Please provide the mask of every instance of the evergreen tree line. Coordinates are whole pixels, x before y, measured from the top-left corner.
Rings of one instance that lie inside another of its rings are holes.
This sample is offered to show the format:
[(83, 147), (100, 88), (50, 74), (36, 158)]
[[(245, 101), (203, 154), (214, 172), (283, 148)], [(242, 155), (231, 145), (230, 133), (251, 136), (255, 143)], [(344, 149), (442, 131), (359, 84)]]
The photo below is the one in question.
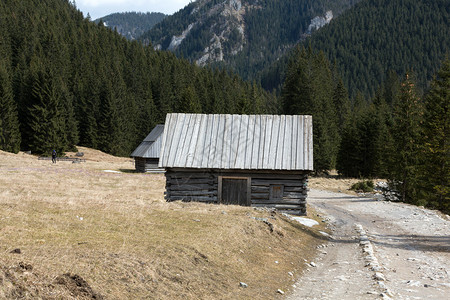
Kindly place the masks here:
[(340, 146), (337, 158), (337, 168), (340, 174), (347, 176), (370, 178), (376, 177), (389, 179), (389, 186), (396, 193), (398, 198), (405, 202), (439, 209), (446, 212), (450, 212), (450, 144), (449, 140), (450, 136), (450, 62), (447, 58), (431, 83), (431, 87), (427, 92), (423, 93), (417, 84), (417, 78), (413, 72), (407, 73), (402, 80), (394, 73), (389, 74), (386, 82), (376, 93), (373, 99), (368, 102), (358, 98), (353, 105), (352, 113), (344, 125)]
[(59, 154), (74, 149), (78, 145), (96, 148), (115, 155), (128, 156), (157, 123), (164, 123), (166, 113), (173, 112), (222, 113), (273, 113), (278, 111), (276, 98), (267, 93), (257, 84), (245, 82), (235, 75), (224, 71), (199, 68), (182, 59), (177, 59), (172, 53), (156, 51), (135, 41), (131, 42), (101, 24), (97, 25), (82, 16), (69, 0), (26, 0), (22, 1), (4, 0), (0, 5), (0, 149), (13, 152), (28, 150), (40, 154), (48, 154), (55, 148)]
[(432, 82), (429, 90), (423, 93), (417, 84), (417, 80), (413, 72), (407, 73), (403, 79), (394, 72), (387, 73), (385, 83), (379, 88), (373, 98), (368, 98), (359, 93), (350, 100), (347, 90), (334, 65), (330, 64), (324, 53), (313, 51), (311, 47), (307, 48), (298, 47), (290, 61), (282, 91), (282, 109), (285, 114), (309, 114), (313, 116), (314, 168), (317, 173), (324, 172), (336, 168), (340, 174), (347, 177), (372, 178), (388, 178), (390, 187), (401, 201), (450, 211), (450, 170), (449, 165), (450, 149), (449, 145), (450, 63), (448, 57)]
[[(345, 85), (351, 97), (355, 97), (359, 90), (365, 97), (374, 97), (379, 85), (387, 80), (390, 71), (394, 71), (398, 74), (403, 74), (409, 70), (415, 71), (417, 83), (421, 89), (426, 89), (433, 75), (438, 69), (450, 46), (450, 6), (446, 0), (363, 0), (341, 14), (301, 43), (304, 47), (310, 45), (315, 49), (324, 51), (329, 60), (336, 63)], [(266, 90), (278, 89), (282, 84), (288, 63), (288, 58), (284, 57), (271, 66), (263, 70), (259, 76), (262, 85)]]

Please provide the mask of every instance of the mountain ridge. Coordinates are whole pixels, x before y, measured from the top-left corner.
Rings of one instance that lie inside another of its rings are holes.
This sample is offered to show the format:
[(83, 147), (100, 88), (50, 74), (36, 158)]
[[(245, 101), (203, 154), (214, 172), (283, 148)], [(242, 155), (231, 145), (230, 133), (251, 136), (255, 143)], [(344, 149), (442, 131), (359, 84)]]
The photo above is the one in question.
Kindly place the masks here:
[(113, 13), (97, 19), (93, 21), (98, 24), (101, 20), (105, 26), (117, 31), (117, 32), (125, 37), (129, 40), (135, 40), (141, 35), (149, 30), (158, 23), (168, 16), (158, 12), (149, 12), (145, 13), (141, 12), (124, 12), (122, 13)]
[(143, 34), (140, 39), (145, 43), (151, 43), (155, 49), (173, 51), (177, 56), (185, 58), (202, 66), (207, 65), (214, 65), (231, 69), (244, 78), (251, 79), (259, 71), (281, 57), (299, 41), (303, 39), (321, 26), (328, 23), (333, 18), (355, 4), (359, 0), (345, 0), (335, 1), (321, 0), (317, 1), (309, 0), (298, 1), (290, 0), (283, 1), (265, 0), (201, 0), (191, 3), (173, 15), (168, 17), (149, 31)]

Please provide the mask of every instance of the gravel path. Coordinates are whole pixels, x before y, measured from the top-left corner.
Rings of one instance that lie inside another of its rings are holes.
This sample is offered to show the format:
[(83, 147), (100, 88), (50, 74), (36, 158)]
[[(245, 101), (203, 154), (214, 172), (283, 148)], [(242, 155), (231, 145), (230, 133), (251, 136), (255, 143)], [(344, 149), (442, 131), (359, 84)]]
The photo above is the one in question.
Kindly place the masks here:
[(405, 204), (380, 201), (365, 197), (359, 197), (317, 190), (311, 190), (308, 196), (308, 203), (325, 215), (331, 225), (333, 233), (329, 243), (322, 245), (318, 250), (319, 255), (295, 285), (293, 293), (285, 298), (290, 300), (299, 299), (449, 299), (450, 289), (450, 221), (445, 220), (433, 211)]

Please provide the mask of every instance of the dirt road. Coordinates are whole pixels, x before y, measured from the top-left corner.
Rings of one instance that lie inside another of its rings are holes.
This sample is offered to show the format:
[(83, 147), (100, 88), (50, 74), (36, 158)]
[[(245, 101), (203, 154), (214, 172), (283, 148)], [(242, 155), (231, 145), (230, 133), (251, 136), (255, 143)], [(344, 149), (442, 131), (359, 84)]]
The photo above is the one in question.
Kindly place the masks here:
[(310, 265), (308, 269), (295, 284), (293, 293), (285, 298), (290, 300), (299, 299), (450, 299), (450, 222), (432, 211), (400, 203), (386, 202), (364, 197), (357, 197), (339, 193), (311, 190), (308, 197), (309, 203), (328, 219), (333, 233), (329, 242), (318, 249), (319, 255), (315, 262), (304, 262)]

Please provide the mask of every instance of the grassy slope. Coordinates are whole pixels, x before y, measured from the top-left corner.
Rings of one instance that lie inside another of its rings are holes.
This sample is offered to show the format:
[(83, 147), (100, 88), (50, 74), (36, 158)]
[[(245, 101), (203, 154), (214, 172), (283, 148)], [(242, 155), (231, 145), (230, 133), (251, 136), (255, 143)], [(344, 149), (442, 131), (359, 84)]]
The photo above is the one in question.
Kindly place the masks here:
[[(14, 298), (18, 297), (55, 299), (66, 298), (91, 298), (96, 293), (107, 299), (137, 299), (141, 298), (162, 299), (200, 298), (205, 299), (274, 299), (277, 289), (287, 290), (305, 266), (304, 261), (312, 259), (316, 245), (324, 242), (317, 230), (324, 230), (323, 225), (310, 229), (294, 223), (275, 213), (236, 206), (209, 205), (198, 203), (166, 203), (163, 198), (165, 180), (162, 174), (108, 173), (103, 170), (133, 170), (133, 163), (130, 159), (113, 157), (100, 152), (80, 147), (85, 154), (86, 163), (76, 164), (62, 161), (53, 166), (50, 161), (39, 161), (36, 157), (20, 153), (16, 155), (0, 151), (0, 298)], [(268, 218), (275, 227), (272, 233), (268, 225), (254, 218)], [(238, 287), (241, 281), (248, 284), (248, 288)], [(62, 281), (61, 275), (68, 273), (72, 274)], [(73, 284), (81, 279), (73, 275), (81, 276), (83, 284)], [(21, 254), (10, 253), (19, 247)], [(287, 272), (294, 272), (293, 278)]]

